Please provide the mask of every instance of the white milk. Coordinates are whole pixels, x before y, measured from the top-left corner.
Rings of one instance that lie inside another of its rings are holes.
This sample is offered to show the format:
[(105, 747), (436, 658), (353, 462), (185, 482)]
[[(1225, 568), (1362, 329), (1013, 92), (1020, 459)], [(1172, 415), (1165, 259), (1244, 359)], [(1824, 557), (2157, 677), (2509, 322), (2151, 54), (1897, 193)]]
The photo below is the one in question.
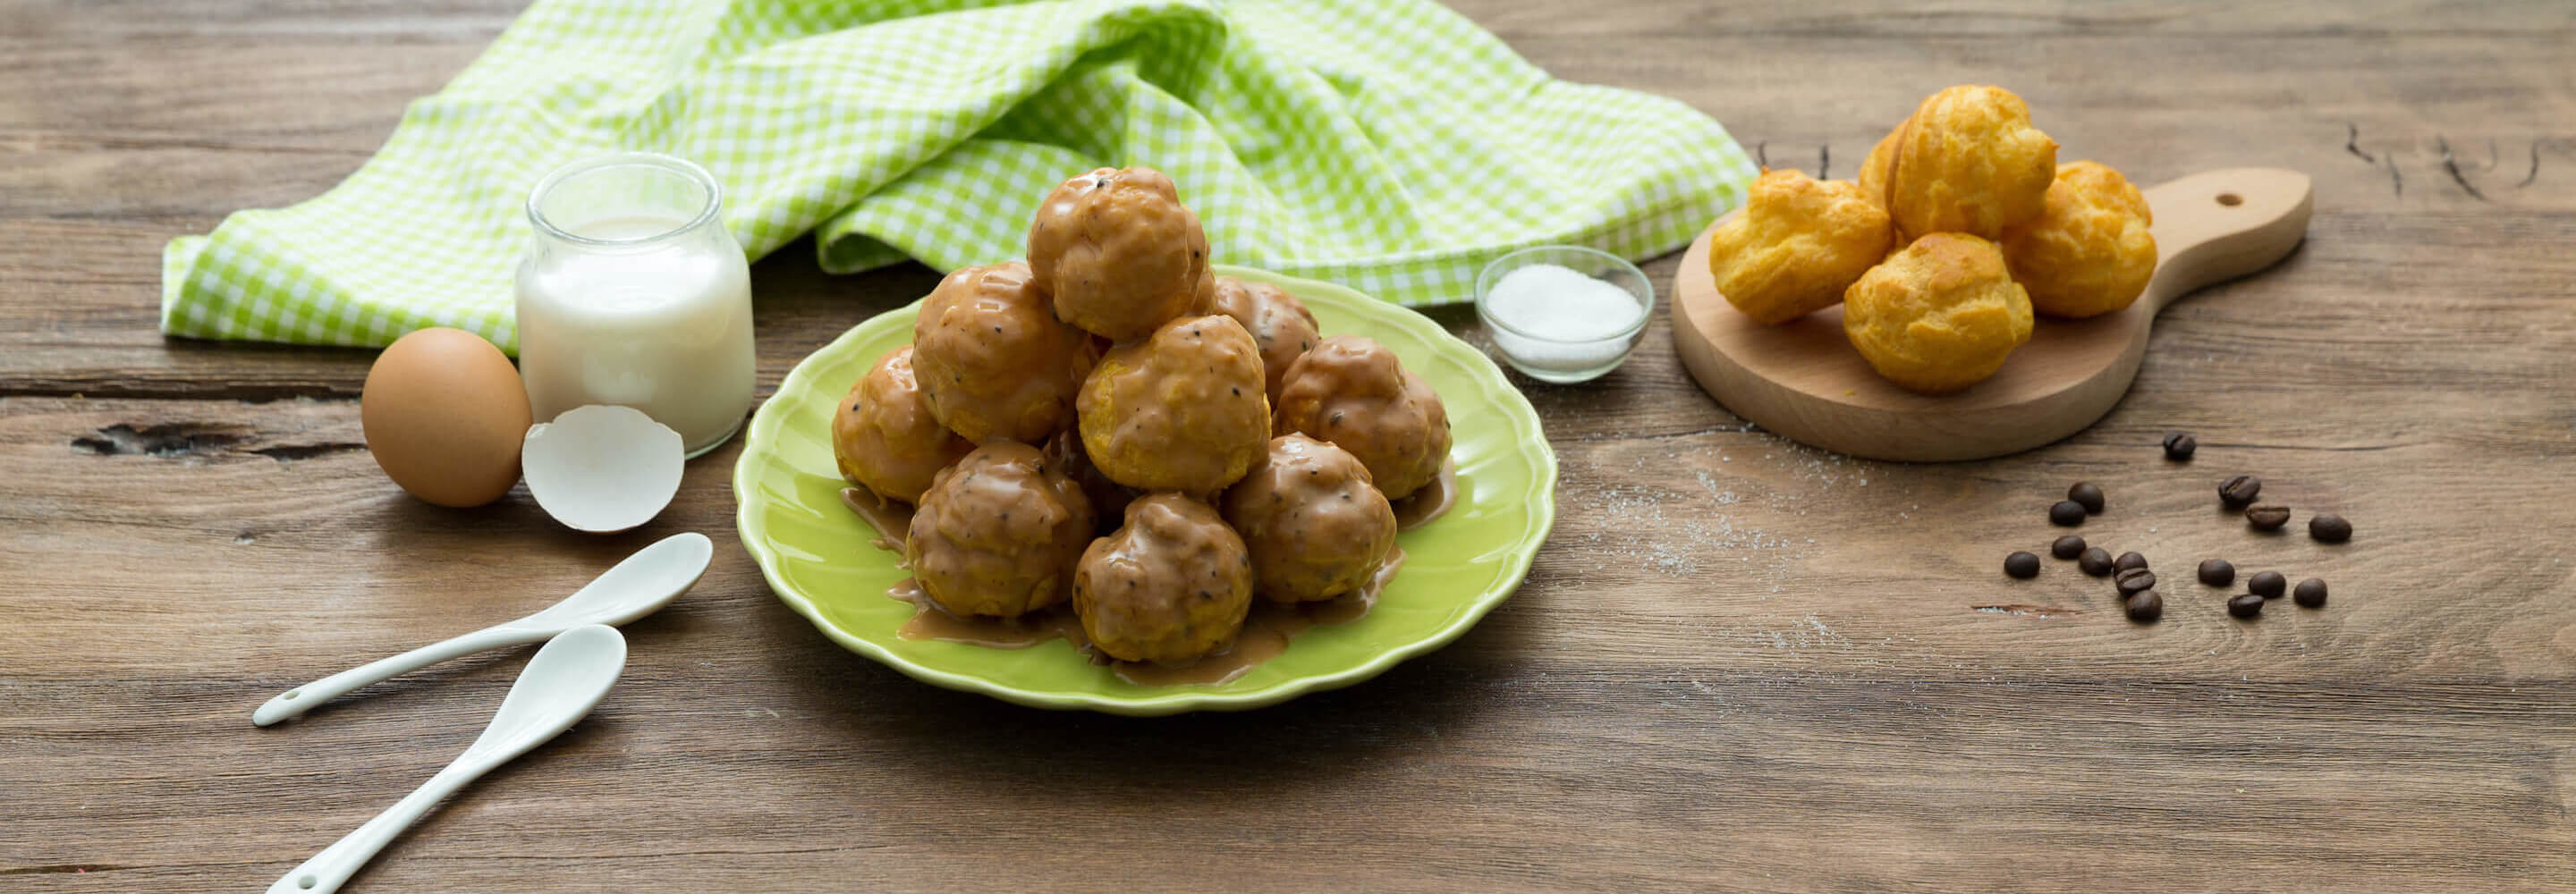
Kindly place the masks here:
[(520, 367), (536, 420), (545, 421), (564, 411), (590, 403), (633, 406), (679, 433), (690, 456), (721, 445), (739, 428), (755, 392), (755, 363), (748, 266), (741, 248), (717, 218), (715, 184), (692, 164), (639, 153), (611, 156), (577, 164), (549, 177), (529, 203), (538, 234), (516, 277)]

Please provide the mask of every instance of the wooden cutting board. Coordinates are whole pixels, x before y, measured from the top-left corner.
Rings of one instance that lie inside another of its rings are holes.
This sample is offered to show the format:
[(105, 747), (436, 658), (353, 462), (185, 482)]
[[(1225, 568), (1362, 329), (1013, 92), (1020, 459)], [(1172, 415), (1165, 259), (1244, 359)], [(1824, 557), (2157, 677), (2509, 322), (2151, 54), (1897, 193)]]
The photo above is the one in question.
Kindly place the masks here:
[(2198, 173), (2146, 189), (2159, 255), (2158, 268), (2141, 298), (2122, 311), (2079, 321), (2039, 318), (2031, 341), (2017, 349), (1994, 377), (1961, 392), (1938, 396), (1915, 395), (1881, 379), (1847, 341), (1839, 306), (1781, 326), (1762, 326), (1734, 309), (1716, 289), (1708, 265), (1711, 226), (1688, 248), (1671, 290), (1675, 348), (1694, 379), (1731, 412), (1784, 436), (1833, 451), (1883, 460), (1952, 461), (1993, 457), (2045, 445), (2076, 433), (2106, 414), (2127, 391), (2137, 372), (2157, 313), (2169, 303), (2204, 286), (2261, 271), (2287, 255), (2302, 240), (2311, 211), (2311, 180), (2300, 172), (2265, 168), (2235, 168)]

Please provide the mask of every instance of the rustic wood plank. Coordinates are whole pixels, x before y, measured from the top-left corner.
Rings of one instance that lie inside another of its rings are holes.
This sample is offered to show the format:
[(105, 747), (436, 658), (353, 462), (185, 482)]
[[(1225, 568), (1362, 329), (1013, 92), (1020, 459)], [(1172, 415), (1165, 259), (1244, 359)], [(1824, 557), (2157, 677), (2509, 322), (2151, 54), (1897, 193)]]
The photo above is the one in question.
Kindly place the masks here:
[[(1160, 889), (2564, 890), (2576, 873), (2576, 580), (2559, 535), (2576, 523), (2576, 259), (2576, 94), (2565, 73), (2576, 22), (2557, 3), (2268, 4), (1881, 2), (1764, 10), (1670, 0), (1621, 0), (1572, 16), (1545, 0), (1472, 0), (1459, 7), (1561, 77), (1663, 92), (1710, 112), (1773, 162), (1839, 175), (1924, 92), (1952, 81), (2000, 82), (2025, 94), (2072, 157), (2099, 157), (2148, 182), (2225, 164), (2294, 166), (2317, 178), (2311, 241), (2273, 274), (2186, 299), (2165, 314), (2133, 394), (2083, 436), (2014, 458), (1934, 467), (1850, 461), (1756, 431), (1687, 386), (1660, 321), (1629, 366), (1590, 387), (1527, 384), (1564, 463), (1557, 532), (1519, 595), (1456, 645), (1355, 688), (1252, 713), (1143, 720), (1029, 711), (918, 684), (834, 647), (771, 597), (731, 532), (730, 447), (691, 465), (678, 503), (646, 531), (595, 539), (554, 529), (520, 493), (484, 511), (439, 511), (404, 498), (373, 469), (354, 419), (366, 352), (166, 341), (155, 333), (159, 246), (239, 208), (289, 203), (330, 187), (380, 142), (409, 98), (435, 89), (517, 12), (516, 1), (249, 0), (179, 5), (32, 0), (0, 13), (0, 83), (0, 135), (0, 605), (0, 888), (190, 890), (257, 887), (386, 804), (471, 740), (526, 652), (472, 658), (388, 683), (278, 730), (250, 729), (246, 712), (282, 686), (543, 604), (655, 536), (700, 529), (720, 542), (708, 579), (668, 612), (634, 625), (630, 674), (583, 728), (468, 791), (394, 846), (361, 883), (394, 890), (956, 888), (1041, 884)], [(2333, 581), (2331, 606), (2232, 622), (2209, 590), (2175, 579), (2166, 621), (2140, 629), (2117, 617), (2106, 586), (2053, 561), (2034, 582), (1999, 575), (2002, 552), (2045, 545), (2044, 506), (2073, 479), (2102, 482), (2113, 508), (2081, 533), (2183, 579), (2207, 555)], [(757, 267), (763, 386), (848, 325), (919, 296), (933, 280), (922, 268), (826, 278), (800, 243)], [(2213, 507), (2216, 477), (2261, 473), (2268, 496), (2353, 517), (2362, 532), (2346, 547), (2253, 536)], [(2151, 445), (2169, 427), (2201, 433), (2194, 464), (2165, 464)], [(1473, 313), (1448, 307), (1433, 317), (1474, 341)]]

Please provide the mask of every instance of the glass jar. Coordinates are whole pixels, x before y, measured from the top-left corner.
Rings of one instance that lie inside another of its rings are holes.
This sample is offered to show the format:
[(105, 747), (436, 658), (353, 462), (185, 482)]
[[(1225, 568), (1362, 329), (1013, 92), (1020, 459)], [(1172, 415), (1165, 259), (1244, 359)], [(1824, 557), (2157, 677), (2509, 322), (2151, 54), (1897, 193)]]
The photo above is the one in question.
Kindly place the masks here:
[(519, 364), (534, 416), (540, 423), (576, 407), (600, 403), (633, 407), (680, 434), (689, 457), (719, 447), (739, 429), (755, 394), (755, 356), (748, 265), (744, 251), (721, 221), (721, 188), (706, 170), (686, 160), (654, 153), (628, 152), (594, 157), (559, 168), (538, 183), (526, 203), (535, 234), (515, 276)]

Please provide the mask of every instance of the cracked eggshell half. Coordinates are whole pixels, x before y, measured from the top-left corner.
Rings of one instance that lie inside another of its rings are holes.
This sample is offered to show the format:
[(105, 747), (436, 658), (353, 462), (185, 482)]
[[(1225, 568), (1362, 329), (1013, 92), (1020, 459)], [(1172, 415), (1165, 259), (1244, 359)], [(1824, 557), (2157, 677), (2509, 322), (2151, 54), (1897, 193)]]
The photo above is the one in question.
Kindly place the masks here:
[(566, 411), (549, 423), (534, 424), (526, 432), (521, 450), (525, 481), (536, 502), (555, 520), (576, 530), (592, 533), (617, 533), (643, 525), (669, 505), (680, 485), (685, 454), (681, 435), (636, 409), (613, 405), (589, 405)]

